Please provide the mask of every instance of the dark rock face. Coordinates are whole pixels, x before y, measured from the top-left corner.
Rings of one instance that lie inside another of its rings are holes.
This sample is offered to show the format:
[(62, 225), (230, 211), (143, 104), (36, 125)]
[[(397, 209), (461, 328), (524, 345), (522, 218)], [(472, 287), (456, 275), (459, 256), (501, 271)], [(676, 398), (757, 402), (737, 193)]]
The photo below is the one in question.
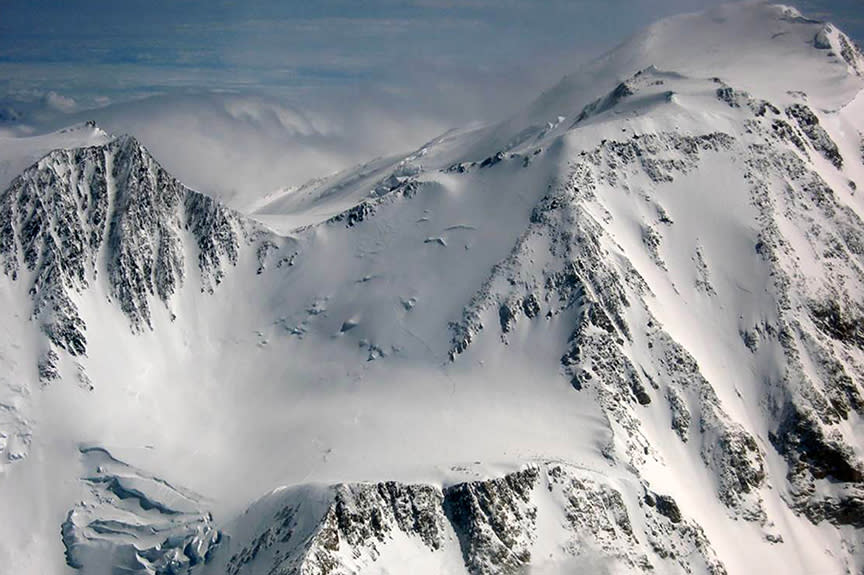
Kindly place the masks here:
[(343, 485), (337, 487), (333, 510), (338, 531), (352, 547), (374, 545), (374, 541), (383, 542), (394, 528), (404, 532), (415, 534), (433, 551), (441, 547), (443, 535), (443, 523), (438, 510), (442, 504), (442, 495), (440, 491), (430, 486), (401, 484), (393, 482), (374, 484), (364, 484), (350, 487)]
[(864, 349), (864, 319), (842, 309), (839, 303), (835, 300), (813, 303), (810, 310), (817, 327), (827, 335), (835, 340)]
[(815, 479), (832, 478), (840, 481), (854, 483), (864, 483), (864, 472), (860, 463), (855, 460), (854, 454), (849, 447), (825, 435), (824, 430), (812, 416), (798, 411), (790, 410), (776, 437), (776, 445), (781, 452), (797, 460), (793, 470), (802, 464)]
[(864, 528), (864, 490), (859, 490), (854, 494), (846, 497), (821, 499), (807, 505), (805, 513), (815, 524), (825, 519), (838, 526), (846, 525), (859, 529)]
[(629, 392), (629, 396), (641, 405), (646, 405), (651, 402), (651, 398), (643, 382), (643, 377), (625, 354), (621, 353), (616, 339), (617, 333), (611, 321), (598, 305), (591, 302), (585, 302), (586, 312), (582, 317), (579, 325), (570, 337), (569, 352), (561, 359), (562, 365), (571, 376), (574, 387), (582, 385), (581, 379), (590, 380), (596, 378), (605, 385), (618, 385)]
[(466, 566), (471, 574), (514, 574), (523, 572), (531, 560), (530, 547), (533, 537), (533, 528), (536, 521), (536, 508), (530, 504), (530, 495), (537, 482), (539, 472), (535, 469), (530, 469), (495, 480), (460, 484), (445, 490), (444, 509), (458, 536)]
[(499, 320), (502, 332), (507, 333), (509, 332), (516, 317), (514, 313), (507, 304), (502, 304), (499, 308)]
[(491, 156), (485, 159), (479, 164), (480, 168), (485, 168), (493, 166), (503, 161), (505, 157), (503, 152), (498, 152), (493, 156)]
[(787, 122), (776, 117), (772, 122), (772, 130), (774, 135), (781, 140), (787, 142), (791, 143), (800, 151), (806, 154), (806, 147), (803, 139), (800, 137), (798, 132)]
[(724, 86), (717, 89), (716, 92), (717, 98), (727, 103), (729, 106), (737, 108), (740, 107), (740, 104), (735, 90), (728, 86)]
[[(825, 520), (837, 525), (850, 525), (857, 528), (864, 527), (864, 466), (841, 436), (827, 434), (824, 428), (810, 413), (789, 409), (784, 422), (776, 434), (772, 434), (771, 439), (775, 446), (790, 462), (789, 478), (794, 505), (815, 524)], [(817, 492), (816, 481), (825, 480), (841, 485), (832, 495), (822, 495)]]
[(634, 88), (626, 82), (622, 82), (616, 86), (614, 90), (605, 96), (589, 104), (581, 111), (574, 124), (578, 124), (593, 116), (598, 115), (614, 107), (624, 99), (635, 94)]
[(813, 42), (815, 48), (821, 50), (830, 50), (832, 47), (830, 40), (829, 35), (832, 30), (831, 27), (826, 25), (820, 30), (816, 33), (814, 37)]
[(818, 151), (838, 169), (842, 168), (843, 163), (843, 159), (836, 144), (825, 130), (820, 124), (818, 119), (809, 107), (801, 104), (795, 104), (786, 108), (786, 113), (788, 117), (795, 120), (802, 131), (809, 139), (814, 148)]
[(676, 502), (671, 496), (665, 495), (658, 495), (655, 499), (655, 505), (659, 513), (665, 516), (674, 523), (680, 523), (682, 518), (681, 513)]
[[(250, 224), (241, 221), (238, 215), (208, 197), (188, 189), (164, 171), (140, 144), (126, 135), (101, 146), (52, 152), (15, 179), (0, 196), (0, 266), (11, 279), (28, 282), (33, 302), (32, 319), (38, 321), (52, 345), (74, 356), (87, 353), (86, 326), (75, 302), (77, 294), (91, 286), (101, 272), (106, 276), (109, 292), (126, 315), (134, 331), (152, 327), (151, 308), (156, 300), (169, 307), (171, 298), (183, 284), (191, 260), (197, 267), (203, 291), (211, 291), (223, 279), (226, 268), (236, 263), (241, 242), (246, 238)], [(44, 380), (52, 377), (46, 368)]]
[(345, 222), (345, 226), (350, 228), (367, 219), (375, 213), (374, 205), (369, 202), (363, 202), (350, 209), (331, 218), (330, 222), (334, 223), (339, 222)]
[(862, 55), (861, 49), (844, 34), (840, 33), (838, 36), (838, 40), (840, 45), (840, 54), (843, 59), (858, 75), (862, 75), (861, 62), (862, 58), (864, 58)]
[(538, 315), (541, 310), (540, 303), (536, 295), (532, 293), (525, 297), (522, 302), (522, 310), (527, 318), (532, 319)]

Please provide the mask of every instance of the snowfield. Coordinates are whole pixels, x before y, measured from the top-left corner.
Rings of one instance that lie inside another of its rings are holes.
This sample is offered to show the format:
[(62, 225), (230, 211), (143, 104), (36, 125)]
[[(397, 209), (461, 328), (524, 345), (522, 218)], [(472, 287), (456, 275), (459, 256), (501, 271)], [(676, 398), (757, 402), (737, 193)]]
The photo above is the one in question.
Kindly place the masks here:
[(0, 573), (300, 574), (395, 573), (864, 573), (864, 201), (864, 56), (842, 32), (785, 6), (746, 2), (662, 21), (571, 75), (500, 125), (450, 131), (407, 156), (382, 159), (263, 198), (244, 214), (178, 182), (133, 136), (109, 136), (91, 124), (44, 136), (0, 140), (5, 189), (0, 200), (0, 425)]

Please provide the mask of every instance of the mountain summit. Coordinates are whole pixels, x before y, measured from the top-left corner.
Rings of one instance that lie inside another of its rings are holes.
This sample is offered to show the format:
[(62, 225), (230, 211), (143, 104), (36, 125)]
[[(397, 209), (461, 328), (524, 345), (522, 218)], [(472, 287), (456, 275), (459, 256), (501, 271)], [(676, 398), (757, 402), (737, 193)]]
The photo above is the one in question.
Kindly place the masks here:
[(740, 3), (660, 22), (567, 78), (501, 125), (450, 132), (403, 158), (379, 160), (262, 200), (253, 214), (240, 214), (177, 182), (130, 136), (51, 153), (22, 173), (0, 196), (0, 316), (9, 329), (0, 338), (0, 503), (8, 513), (0, 524), (0, 564), (16, 572), (61, 573), (64, 564), (83, 573), (317, 574), (406, 572), (487, 574), (608, 572), (613, 573), (856, 573), (864, 569), (864, 302), (864, 94), (864, 56), (842, 32), (786, 6)]

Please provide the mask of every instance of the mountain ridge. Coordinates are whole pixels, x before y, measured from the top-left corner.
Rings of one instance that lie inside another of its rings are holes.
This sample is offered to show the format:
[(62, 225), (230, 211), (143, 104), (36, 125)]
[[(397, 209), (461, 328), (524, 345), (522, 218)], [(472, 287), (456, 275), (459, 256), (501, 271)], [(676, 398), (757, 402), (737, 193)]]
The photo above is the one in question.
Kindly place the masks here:
[[(124, 135), (97, 146), (51, 152), (14, 179), (1, 198), (3, 225), (0, 242), (4, 273), (15, 281), (20, 274), (27, 274), (34, 306), (33, 317), (41, 322), (42, 328), (52, 345), (74, 356), (86, 355), (85, 325), (74, 302), (74, 294), (88, 288), (102, 272), (107, 277), (109, 296), (116, 299), (134, 331), (152, 327), (150, 316), (151, 299), (157, 299), (166, 305), (187, 276), (186, 258), (197, 257), (201, 291), (212, 291), (224, 274), (223, 265), (235, 263), (241, 235), (246, 239), (255, 230), (241, 228), (239, 215), (172, 179), (133, 137)], [(56, 379), (56, 353), (49, 349), (40, 364), (40, 379)], [(187, 254), (180, 236), (183, 231), (191, 232), (197, 254)]]
[[(754, 567), (852, 573), (862, 568), (860, 520), (864, 498), (861, 429), (864, 407), (861, 291), (864, 287), (864, 211), (855, 181), (863, 181), (860, 52), (844, 59), (840, 32), (783, 8), (750, 3), (660, 24), (643, 37), (661, 46), (696, 21), (710, 44), (749, 18), (756, 43), (807, 41), (801, 84), (763, 88), (650, 64), (619, 77), (616, 68), (599, 87), (542, 110), (543, 124), (522, 114), (496, 127), (448, 134), (404, 158), (382, 160), (272, 200), (250, 217), (234, 213), (172, 180), (131, 138), (51, 156), (4, 192), (0, 203), (14, 225), (0, 230), (6, 273), (3, 313), (23, 327), (30, 319), (10, 317), (23, 300), (38, 309), (37, 351), (47, 337), (60, 367), (45, 389), (26, 393), (4, 381), (2, 404), (14, 406), (0, 431), (25, 446), (2, 451), (7, 494), (61, 436), (103, 445), (141, 476), (167, 477), (224, 501), (209, 561), (171, 539), (157, 558), (143, 539), (128, 560), (145, 572), (350, 573), (399, 568), (410, 560), (430, 572), (515, 573), (525, 569), (743, 573)], [(26, 383), (29, 347), (0, 339), (0, 352)], [(839, 78), (848, 102), (835, 111), (820, 84), (827, 76)], [(54, 530), (75, 500), (51, 493), (53, 514), (43, 522)], [(81, 524), (76, 545), (104, 545), (104, 538)], [(308, 486), (280, 489), (228, 520), (262, 492), (282, 483)], [(70, 464), (66, 477), (72, 486), (93, 483)], [(33, 295), (20, 288), (25, 280), (41, 283)], [(135, 198), (123, 211), (110, 198)], [(62, 210), (44, 208), (49, 191)]]

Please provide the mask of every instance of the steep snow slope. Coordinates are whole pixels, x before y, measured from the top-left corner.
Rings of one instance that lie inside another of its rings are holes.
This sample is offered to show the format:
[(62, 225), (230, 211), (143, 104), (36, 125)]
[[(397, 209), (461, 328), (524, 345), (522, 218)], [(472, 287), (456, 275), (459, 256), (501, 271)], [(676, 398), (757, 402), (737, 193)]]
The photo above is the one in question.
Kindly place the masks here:
[[(3, 356), (0, 503), (11, 512), (0, 524), (0, 564), (15, 572), (62, 572), (62, 559), (85, 572), (135, 568), (151, 573), (558, 572), (592, 571), (845, 573), (862, 571), (864, 360), (864, 228), (858, 183), (864, 182), (862, 57), (839, 31), (782, 7), (747, 3), (660, 23), (549, 92), (513, 119), (491, 128), (452, 132), (407, 157), (382, 160), (268, 199), (252, 215), (279, 234), (181, 185), (131, 137), (48, 155), (13, 182), (0, 198), (3, 323), (12, 327), (0, 341)], [(94, 476), (93, 457), (107, 459)]]

